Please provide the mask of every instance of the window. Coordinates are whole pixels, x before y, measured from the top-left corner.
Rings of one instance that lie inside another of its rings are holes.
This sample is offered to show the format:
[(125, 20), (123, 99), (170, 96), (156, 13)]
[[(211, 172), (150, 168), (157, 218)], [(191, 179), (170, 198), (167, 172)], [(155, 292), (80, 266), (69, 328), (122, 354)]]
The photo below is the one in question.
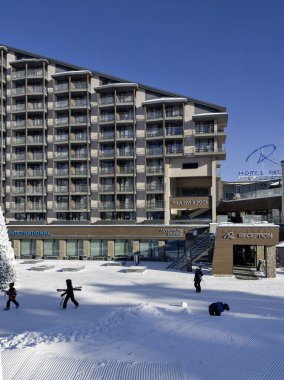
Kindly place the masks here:
[(131, 240), (115, 240), (115, 256), (127, 256), (132, 254), (133, 252), (133, 244)]
[(59, 240), (44, 240), (44, 248), (43, 252), (44, 256), (53, 256), (58, 257), (59, 255)]
[(182, 168), (183, 169), (196, 169), (198, 168), (198, 164), (197, 162), (195, 163), (183, 163)]
[(66, 240), (66, 256), (71, 257), (77, 256), (82, 256), (83, 254), (83, 240), (77, 240), (73, 239), (75, 240)]
[(90, 240), (90, 256), (95, 257), (97, 256), (102, 257), (107, 257), (108, 251), (108, 241), (104, 240)]
[(22, 241), (21, 239), (20, 253), (21, 257), (31, 257), (36, 255), (36, 240), (27, 240), (23, 239)]

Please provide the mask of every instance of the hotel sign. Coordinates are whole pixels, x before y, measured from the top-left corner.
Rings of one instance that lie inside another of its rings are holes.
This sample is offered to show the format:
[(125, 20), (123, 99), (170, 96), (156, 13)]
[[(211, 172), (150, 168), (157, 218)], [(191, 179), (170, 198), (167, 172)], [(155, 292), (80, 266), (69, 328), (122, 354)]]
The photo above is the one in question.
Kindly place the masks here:
[(209, 197), (180, 197), (176, 198), (170, 198), (170, 208), (173, 209), (201, 209), (199, 208), (205, 209), (209, 209), (210, 206)]
[(236, 234), (234, 232), (230, 231), (231, 232), (227, 232), (223, 237), (223, 239), (227, 239), (229, 240), (238, 238), (243, 239), (249, 239), (253, 238), (260, 239), (272, 239), (273, 237), (273, 233), (263, 232), (240, 232)]
[(185, 235), (184, 231), (183, 229), (173, 228), (162, 228), (158, 230), (160, 231), (159, 232), (168, 237), (184, 237)]

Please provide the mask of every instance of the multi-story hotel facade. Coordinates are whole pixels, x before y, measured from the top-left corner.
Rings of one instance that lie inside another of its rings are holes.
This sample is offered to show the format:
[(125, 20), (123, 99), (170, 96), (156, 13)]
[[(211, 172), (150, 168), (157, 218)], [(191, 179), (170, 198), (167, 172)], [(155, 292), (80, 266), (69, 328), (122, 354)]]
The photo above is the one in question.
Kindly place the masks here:
[(225, 107), (129, 81), (6, 46), (0, 46), (0, 77), (1, 175), (0, 198), (16, 257), (26, 256), (71, 258), (120, 257), (138, 252), (146, 258), (163, 259), (167, 256), (174, 257), (183, 253), (187, 231), (216, 222), (216, 206), (219, 195), (219, 185), (218, 168), (227, 155), (225, 149), (227, 114)]

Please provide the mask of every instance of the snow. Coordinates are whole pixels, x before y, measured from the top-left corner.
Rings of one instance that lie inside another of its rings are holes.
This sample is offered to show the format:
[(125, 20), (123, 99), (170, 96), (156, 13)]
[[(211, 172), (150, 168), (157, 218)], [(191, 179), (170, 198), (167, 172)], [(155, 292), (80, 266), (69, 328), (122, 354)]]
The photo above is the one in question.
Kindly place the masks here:
[(92, 76), (92, 75), (91, 71), (87, 70), (74, 70), (72, 71), (65, 71), (59, 72), (52, 74), (52, 77), (64, 76), (69, 75), (80, 75), (87, 74)]
[(182, 98), (176, 97), (177, 98), (171, 97), (161, 97), (163, 98), (158, 98), (147, 100), (142, 102), (142, 105), (145, 105), (159, 103), (172, 103), (183, 102), (181, 103), (187, 102), (187, 98), (180, 97)]
[[(48, 265), (54, 265), (54, 269), (44, 272), (29, 271), (31, 264), (24, 264), (22, 260), (16, 260), (18, 281), (16, 285), (20, 306), (17, 310), (12, 303), (10, 311), (1, 311), (0, 341), (2, 350), (2, 368), (4, 380), (96, 379), (117, 380), (144, 380), (257, 379), (283, 379), (284, 365), (283, 359), (284, 351), (284, 321), (283, 304), (284, 270), (279, 268), (276, 279), (238, 280), (234, 277), (212, 277), (209, 267), (203, 269), (202, 293), (194, 293), (193, 273), (165, 270), (167, 263), (142, 262), (148, 269), (143, 273), (125, 273), (122, 266), (104, 266), (104, 261), (84, 261), (85, 269), (79, 272), (61, 272), (63, 268), (71, 266), (69, 262), (57, 260), (44, 261)], [(59, 308), (60, 294), (56, 292), (56, 288), (65, 288), (66, 278), (71, 278), (74, 286), (82, 286), (82, 291), (74, 294), (80, 305), (76, 310), (70, 300), (66, 310)], [(217, 301), (229, 303), (231, 311), (222, 313), (221, 317), (209, 317), (207, 305)], [(72, 262), (73, 267), (82, 263)], [(132, 266), (133, 262), (126, 262), (127, 266)], [(1, 302), (4, 309), (6, 299)]]
[(112, 83), (95, 87), (95, 90), (99, 90), (111, 88), (116, 87), (134, 87), (138, 88), (138, 84), (137, 83), (127, 82), (114, 82), (116, 83)]

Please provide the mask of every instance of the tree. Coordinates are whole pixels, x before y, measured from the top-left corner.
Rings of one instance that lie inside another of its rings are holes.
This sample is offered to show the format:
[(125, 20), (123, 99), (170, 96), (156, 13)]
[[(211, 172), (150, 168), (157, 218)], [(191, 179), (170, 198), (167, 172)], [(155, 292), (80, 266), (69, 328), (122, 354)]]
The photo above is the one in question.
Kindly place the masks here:
[(0, 290), (3, 290), (7, 288), (9, 283), (14, 282), (16, 278), (15, 258), (13, 249), (11, 243), (9, 239), (6, 225), (3, 213), (0, 207)]

